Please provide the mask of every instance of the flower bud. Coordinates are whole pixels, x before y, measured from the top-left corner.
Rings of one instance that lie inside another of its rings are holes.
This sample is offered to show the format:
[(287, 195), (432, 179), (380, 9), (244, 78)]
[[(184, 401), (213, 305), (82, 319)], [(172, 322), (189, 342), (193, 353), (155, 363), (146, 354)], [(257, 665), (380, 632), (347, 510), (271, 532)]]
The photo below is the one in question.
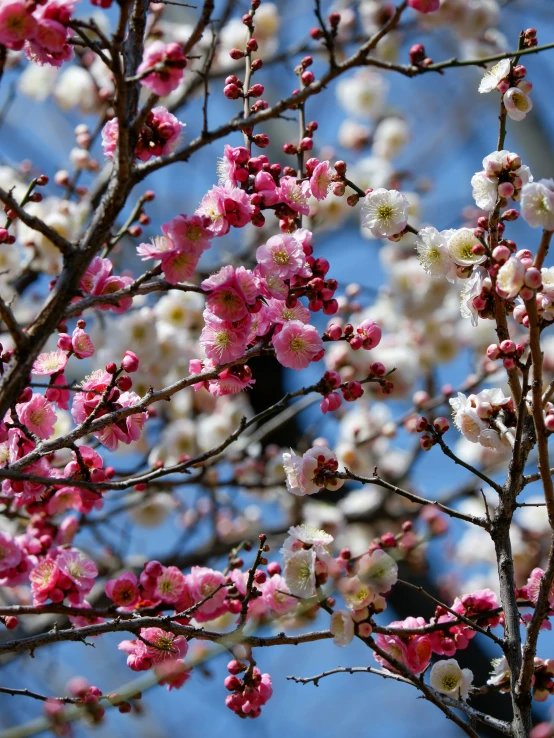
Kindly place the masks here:
[(137, 371), (139, 366), (139, 360), (135, 353), (131, 351), (126, 351), (121, 364), (122, 368), (128, 373), (132, 373)]

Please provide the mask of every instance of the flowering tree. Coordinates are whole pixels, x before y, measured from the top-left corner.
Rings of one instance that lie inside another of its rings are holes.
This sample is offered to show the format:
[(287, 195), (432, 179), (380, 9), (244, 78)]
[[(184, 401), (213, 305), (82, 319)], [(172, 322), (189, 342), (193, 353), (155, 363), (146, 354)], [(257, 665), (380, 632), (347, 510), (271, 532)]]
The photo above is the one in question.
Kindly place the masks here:
[[(547, 330), (554, 320), (554, 267), (544, 267), (554, 227), (554, 179), (535, 179), (519, 155), (504, 148), (507, 131), (533, 110), (525, 57), (554, 47), (538, 44), (536, 29), (525, 29), (512, 45), (483, 32), (495, 23), (496, 3), (405, 0), (396, 7), (370, 0), (331, 14), (314, 0), (316, 26), (283, 56), (295, 59), (298, 88), (277, 101), (264, 98), (263, 71), (284, 58), (274, 45), (278, 8), (255, 0), (240, 19), (234, 4), (204, 0), (186, 34), (166, 16), (173, 2), (90, 0), (105, 13), (70, 0), (0, 0), (0, 73), (18, 76), (22, 93), (34, 95), (62, 68), (52, 94), (62, 109), (77, 106), (96, 123), (77, 125), (70, 171), (38, 172), (32, 162), (0, 172), (5, 221), (0, 231), (1, 415), (0, 619), (6, 630), (0, 653), (7, 659), (70, 641), (77, 649), (114, 632), (131, 671), (147, 673), (110, 694), (77, 676), (60, 696), (2, 685), (1, 693), (44, 702), (45, 718), (36, 728), (67, 736), (78, 715), (100, 723), (108, 707), (138, 711), (141, 690), (158, 685), (184, 690), (200, 661), (226, 650), (226, 706), (240, 718), (258, 718), (276, 686), (263, 670), (265, 648), (332, 640), (340, 648), (357, 638), (371, 651), (377, 664), (290, 678), (315, 684), (333, 673), (367, 672), (412, 686), (469, 737), (482, 729), (519, 738), (554, 735), (547, 722), (533, 728), (532, 705), (554, 693), (554, 660), (546, 658), (539, 638), (554, 613), (554, 495), (547, 440), (554, 429), (554, 363)], [(409, 138), (406, 121), (385, 112), (386, 77), (455, 74), (460, 66), (481, 67), (480, 93), (497, 96), (498, 143), (471, 180), (475, 205), (460, 228), (442, 230), (419, 223), (415, 197), (391, 162)], [(430, 542), (451, 530), (469, 547), (492, 546), (496, 573), (482, 587), (451, 586), (445, 598), (423, 591), (434, 607), (433, 617), (387, 618), (387, 603), (399, 588), (415, 588), (398, 574), (422, 566)], [(381, 239), (391, 288), (362, 310), (359, 284), (339, 285), (330, 262), (318, 254), (318, 232), (358, 210), (367, 239)], [(169, 515), (178, 517), (188, 539), (207, 528), (210, 536), (184, 557), (179, 551), (138, 563), (107, 547), (101, 530), (119, 513), (132, 525), (156, 526)], [(156, 189), (144, 188), (180, 163), (194, 168), (194, 154), (214, 145), (214, 183), (193, 213), (178, 213), (155, 229)], [(481, 44), (469, 58), (433, 62), (420, 42), (412, 45), (404, 63), (389, 58), (403, 31), (431, 33), (449, 24)], [(353, 162), (325, 157), (315, 114), (335, 83), (344, 109), (374, 119), (374, 128), (346, 119), (338, 133)], [(309, 432), (295, 439), (296, 451), (264, 441), (316, 397), (322, 414), (339, 418), (336, 444)], [(456, 484), (439, 502), (419, 491), (415, 461), (426, 450), (469, 472), (469, 483)], [(496, 655), (491, 678), (481, 686), (456, 658), (479, 635), (488, 640)], [(453, 359), (463, 331), (473, 371), (460, 385), (436, 389), (435, 366)], [(271, 403), (271, 377), (257, 367), (280, 366), (309, 377)], [(266, 124), (297, 121), (298, 133), (273, 156)], [(512, 718), (498, 718), (479, 709), (480, 694), (505, 692)], [(230, 117), (218, 127), (210, 122), (210, 99), (222, 90)], [(191, 139), (179, 112), (192, 100), (199, 108), (200, 128)], [(263, 515), (236, 501), (257, 498), (280, 509)], [(241, 228), (241, 250), (229, 256), (219, 244)], [(355, 524), (378, 520), (377, 533), (360, 540)], [(412, 406), (398, 414), (399, 401), (409, 397)], [(372, 158), (355, 156), (371, 142)], [(92, 156), (101, 143), (105, 166)], [(8, 734), (31, 735), (27, 725)]]

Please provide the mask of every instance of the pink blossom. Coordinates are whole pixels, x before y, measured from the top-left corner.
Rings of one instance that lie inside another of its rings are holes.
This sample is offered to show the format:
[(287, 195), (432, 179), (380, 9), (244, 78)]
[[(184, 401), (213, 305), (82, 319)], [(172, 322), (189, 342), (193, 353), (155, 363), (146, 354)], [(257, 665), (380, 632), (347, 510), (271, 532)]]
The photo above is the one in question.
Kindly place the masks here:
[(362, 347), (367, 350), (374, 348), (380, 343), (382, 334), (381, 328), (372, 320), (366, 318), (358, 327), (356, 331), (357, 333), (363, 340)]
[(184, 660), (179, 659), (168, 660), (156, 665), (155, 670), (159, 685), (166, 685), (168, 690), (177, 689), (183, 686), (191, 676), (191, 670), (185, 664)]
[(74, 549), (72, 550), (65, 550), (57, 557), (56, 561), (57, 565), (61, 572), (73, 582), (79, 592), (86, 594), (91, 590), (94, 584), (94, 580), (98, 575), (98, 571), (93, 561), (84, 556), (80, 551)]
[[(135, 149), (135, 156), (142, 161), (146, 161), (153, 157), (163, 156), (172, 152), (177, 146), (184, 125), (163, 106), (157, 106), (148, 114), (144, 128), (140, 130), (138, 142)], [(107, 122), (102, 130), (102, 144), (105, 157), (110, 159), (114, 157), (119, 135), (119, 125), (116, 117)]]
[(33, 365), (32, 372), (33, 374), (45, 376), (56, 374), (63, 371), (67, 363), (68, 358), (66, 352), (61, 350), (58, 350), (40, 354), (35, 361)]
[(220, 185), (238, 186), (248, 180), (249, 174), (247, 166), (250, 156), (248, 149), (242, 146), (236, 147), (232, 147), (227, 144), (224, 147), (224, 152), (223, 156), (218, 163), (218, 172)]
[(274, 575), (266, 580), (260, 587), (262, 594), (262, 599), (274, 617), (279, 617), (295, 610), (298, 603), (297, 599), (287, 594), (289, 589), (284, 579), (281, 575)]
[(203, 347), (207, 357), (211, 359), (219, 365), (232, 361), (241, 357), (244, 353), (247, 343), (251, 321), (249, 314), (246, 322), (235, 324), (221, 320), (211, 313), (204, 311), (205, 324), (200, 337), (200, 343)]
[(298, 181), (296, 177), (290, 176), (285, 176), (281, 178), (278, 192), (280, 201), (286, 204), (294, 211), (307, 216), (309, 212), (308, 198), (310, 194), (310, 186), (308, 181)]
[(163, 236), (154, 238), (151, 244), (144, 243), (139, 245), (136, 252), (141, 256), (143, 261), (153, 258), (161, 261), (162, 269), (167, 280), (171, 284), (176, 284), (190, 279), (195, 273), (200, 257), (200, 253), (195, 249), (184, 250), (177, 248), (169, 238)]
[(208, 227), (210, 223), (209, 218), (196, 215), (189, 216), (182, 214), (162, 225), (162, 231), (166, 237), (170, 239), (176, 248), (185, 251), (193, 251), (197, 253), (201, 253), (211, 247), (210, 239), (212, 235)]
[(254, 178), (254, 190), (261, 199), (260, 205), (264, 205), (266, 207), (270, 207), (277, 204), (279, 201), (279, 193), (275, 181), (269, 172), (259, 171)]
[[(544, 570), (540, 568), (534, 568), (531, 573), (526, 584), (522, 589), (522, 595), (528, 599), (536, 605), (538, 600), (541, 585), (544, 574)], [(554, 609), (554, 584), (549, 594), (549, 606)]]
[[(419, 674), (426, 669), (430, 661), (432, 653), (432, 643), (431, 634), (420, 635), (402, 636), (387, 634), (377, 634), (376, 643), (380, 648), (405, 665), (413, 674)], [(408, 617), (403, 621), (395, 621), (388, 624), (390, 629), (398, 628), (413, 629), (422, 627), (428, 624), (423, 618)], [(389, 671), (396, 671), (395, 667), (382, 657), (376, 654), (375, 659)]]
[(33, 15), (38, 23), (33, 37), (25, 42), (25, 52), (28, 59), (40, 65), (47, 64), (56, 67), (61, 67), (63, 63), (73, 58), (73, 48), (67, 41), (72, 32), (67, 25), (70, 20), (76, 4), (75, 0), (50, 0), (38, 6)]
[(408, 0), (408, 6), (420, 12), (424, 13), (428, 13), (433, 12), (439, 9), (440, 5), (440, 0)]
[(273, 344), (276, 353), (276, 357), (280, 364), (288, 368), (297, 369), (304, 369), (321, 355), (323, 350), (323, 343), (316, 328), (310, 324), (306, 325), (300, 321), (294, 320), (284, 324), (282, 330), (273, 337)]
[[(127, 286), (133, 282), (133, 278), (129, 276), (118, 276), (112, 274), (113, 266), (112, 262), (108, 259), (103, 259), (100, 257), (94, 257), (86, 271), (80, 283), (80, 289), (87, 294), (99, 295), (110, 294), (119, 290)], [(104, 311), (111, 310), (116, 314), (120, 314), (127, 311), (132, 306), (132, 297), (122, 299), (115, 305), (111, 304), (97, 305), (97, 308)]]
[(255, 381), (252, 377), (252, 372), (247, 365), (237, 365), (226, 369), (220, 372), (218, 378), (213, 380), (209, 380), (207, 389), (213, 396), (221, 396), (238, 393), (245, 389), (248, 389), (254, 385)]
[(25, 41), (34, 37), (37, 27), (37, 21), (26, 7), (26, 3), (19, 0), (13, 0), (13, 2), (5, 2), (0, 5), (0, 43), (13, 50), (20, 50), (23, 46)]
[(137, 69), (137, 74), (141, 75), (148, 70), (155, 67), (163, 66), (163, 68), (148, 75), (141, 80), (142, 85), (149, 88), (156, 94), (160, 96), (166, 96), (178, 87), (183, 78), (183, 72), (187, 62), (181, 46), (174, 42), (166, 44), (162, 41), (154, 41), (145, 49), (142, 62)]
[(328, 161), (323, 161), (316, 166), (310, 178), (310, 189), (313, 196), (319, 201), (323, 200), (326, 198), (333, 179), (334, 173)]
[(75, 356), (79, 359), (83, 359), (93, 357), (95, 350), (94, 345), (89, 335), (81, 328), (78, 327), (74, 329), (72, 336), (72, 349)]
[(139, 631), (142, 640), (122, 641), (117, 648), (128, 654), (127, 665), (132, 669), (136, 671), (148, 670), (154, 665), (183, 658), (188, 650), (188, 644), (184, 636), (177, 636), (170, 632), (166, 632), (159, 628), (144, 628)]
[(336, 410), (342, 403), (342, 399), (341, 395), (336, 392), (332, 392), (324, 396), (320, 404), (320, 408), (323, 414)]
[(196, 211), (196, 214), (208, 217), (211, 222), (209, 229), (214, 237), (219, 237), (225, 235), (229, 232), (231, 226), (241, 228), (251, 221), (254, 210), (246, 193), (237, 187), (225, 186), (215, 186), (205, 195)]
[(311, 270), (307, 264), (304, 251), (300, 243), (292, 235), (283, 234), (273, 236), (263, 245), (256, 250), (256, 258), (264, 274), (271, 274), (283, 279), (289, 279), (296, 275), (307, 277), (311, 277)]
[(42, 439), (46, 439), (53, 435), (55, 425), (57, 418), (53, 405), (43, 396), (39, 394), (33, 394), (30, 400), (25, 403), (20, 403), (16, 405), (16, 410), (19, 421), (33, 434)]
[(303, 323), (308, 323), (310, 319), (310, 311), (306, 308), (298, 301), (294, 307), (289, 308), (285, 301), (279, 300), (273, 298), (267, 301), (267, 317), (270, 322), (274, 324), (281, 325), (292, 320), (299, 321)]
[[(194, 566), (189, 574), (186, 575), (186, 580), (192, 597), (195, 603), (197, 603), (208, 597), (219, 587), (225, 583), (226, 579), (222, 573), (209, 568)], [(227, 592), (226, 588), (222, 588), (202, 605), (199, 609), (195, 611), (194, 617), (199, 622), (205, 622), (216, 618), (228, 611)]]
[(139, 601), (139, 590), (136, 576), (129, 572), (125, 572), (114, 580), (108, 580), (105, 587), (106, 595), (119, 607), (131, 608)]
[(48, 500), (47, 509), (49, 515), (61, 513), (68, 509), (79, 510), (81, 499), (79, 488), (69, 486), (65, 486), (56, 490), (55, 494)]
[(186, 586), (186, 581), (184, 576), (180, 570), (176, 566), (163, 567), (163, 571), (156, 579), (156, 584), (153, 596), (157, 599), (167, 603), (174, 603), (179, 600)]
[(22, 559), (22, 552), (14, 537), (6, 533), (0, 532), (0, 576), (4, 576), (6, 572), (18, 566)]
[(48, 558), (43, 560), (32, 569), (29, 575), (34, 604), (43, 604), (48, 598), (50, 593), (56, 586), (60, 573), (60, 571), (56, 563), (53, 559)]

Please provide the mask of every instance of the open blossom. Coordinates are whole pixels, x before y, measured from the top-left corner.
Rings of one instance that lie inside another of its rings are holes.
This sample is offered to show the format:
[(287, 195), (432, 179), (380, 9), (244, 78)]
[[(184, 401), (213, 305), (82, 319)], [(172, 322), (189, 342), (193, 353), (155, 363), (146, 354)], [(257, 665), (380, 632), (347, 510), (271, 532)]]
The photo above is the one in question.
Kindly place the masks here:
[(127, 664), (132, 670), (139, 671), (147, 670), (154, 666), (183, 659), (188, 651), (188, 644), (185, 636), (179, 635), (164, 631), (159, 628), (154, 627), (150, 628), (142, 628), (140, 632), (141, 640), (123, 641), (118, 645), (118, 649), (128, 654)]
[(354, 623), (349, 612), (345, 610), (335, 610), (331, 617), (330, 630), (334, 637), (333, 641), (337, 646), (344, 647), (348, 645), (353, 639), (354, 635)]
[(306, 256), (301, 244), (293, 235), (283, 234), (273, 236), (263, 245), (256, 250), (256, 259), (264, 274), (271, 274), (282, 279), (289, 279), (296, 275), (307, 277), (311, 277), (311, 270), (306, 261)]
[(251, 320), (250, 315), (241, 322), (234, 324), (220, 319), (208, 311), (204, 311), (205, 324), (200, 337), (200, 343), (203, 347), (207, 357), (213, 360), (217, 365), (226, 363), (239, 358), (243, 355), (247, 344)]
[(306, 181), (298, 181), (294, 176), (283, 176), (280, 180), (278, 191), (280, 201), (286, 204), (294, 211), (302, 215), (308, 215), (309, 211), (308, 198), (310, 194), (310, 184)]
[(485, 287), (490, 291), (490, 289), (492, 283), (488, 271), (483, 267), (479, 266), (474, 268), (470, 278), (465, 281), (461, 296), (460, 312), (462, 317), (470, 319), (474, 328), (478, 323), (479, 312), (475, 304), (476, 299), (480, 297)]
[(175, 566), (163, 567), (163, 571), (156, 579), (156, 584), (154, 592), (154, 597), (167, 603), (174, 603), (178, 601), (187, 585), (185, 578), (181, 571)]
[(70, 20), (76, 4), (76, 0), (48, 0), (36, 9), (33, 14), (37, 24), (34, 33), (25, 43), (25, 53), (28, 59), (39, 65), (48, 64), (55, 67), (61, 67), (63, 63), (73, 58), (73, 47), (68, 43), (68, 39), (72, 32), (67, 25)]
[(301, 321), (303, 323), (308, 323), (310, 319), (310, 311), (302, 305), (299, 300), (294, 307), (289, 308), (284, 300), (279, 300), (272, 298), (267, 300), (267, 317), (271, 324), (283, 324), (293, 320)]
[(382, 594), (387, 593), (397, 581), (398, 577), (398, 565), (391, 556), (381, 549), (377, 549), (370, 553), (364, 554), (359, 560), (357, 573), (360, 580), (368, 585), (377, 593)]
[[(522, 589), (522, 594), (528, 599), (535, 604), (537, 603), (540, 591), (541, 583), (545, 573), (543, 569), (539, 568), (534, 568), (531, 573), (526, 584)], [(548, 600), (551, 608), (554, 609), (554, 585), (553, 585), (549, 594)]]
[(71, 340), (73, 353), (79, 359), (91, 358), (94, 355), (95, 351), (94, 345), (90, 336), (82, 328), (76, 327), (73, 332)]
[(139, 599), (139, 590), (136, 576), (132, 573), (128, 572), (124, 572), (115, 580), (109, 580), (106, 584), (105, 588), (106, 594), (117, 606), (129, 608), (136, 604)]
[(455, 265), (451, 258), (447, 246), (448, 238), (453, 231), (445, 231), (439, 232), (435, 227), (424, 227), (419, 230), (416, 248), (420, 264), (429, 275), (436, 278), (441, 277), (445, 277), (450, 281), (454, 281), (456, 275), (455, 270)]
[(25, 41), (34, 37), (37, 30), (37, 21), (31, 13), (26, 3), (20, 0), (14, 0), (11, 2), (5, 2), (0, 5), (0, 43), (13, 50), (18, 50), (22, 49)]
[(236, 271), (233, 266), (225, 266), (217, 273), (202, 282), (201, 287), (209, 293), (206, 303), (207, 310), (222, 320), (230, 322), (236, 322), (241, 320), (249, 314), (249, 307), (255, 304), (259, 291), (257, 278), (251, 272), (240, 266)]
[(479, 242), (474, 234), (473, 229), (469, 228), (462, 228), (452, 232), (449, 238), (447, 247), (449, 256), (455, 264), (463, 267), (481, 264), (487, 258), (486, 254), (480, 255), (473, 253), (473, 246)]
[(319, 201), (323, 200), (326, 198), (333, 179), (334, 173), (328, 161), (323, 161), (318, 164), (313, 171), (309, 181), (312, 195)]
[(496, 284), (496, 291), (504, 300), (514, 300), (517, 296), (524, 285), (525, 275), (525, 268), (521, 261), (515, 256), (511, 256), (502, 266), (498, 272)]
[(488, 93), (494, 91), (500, 82), (508, 77), (511, 71), (511, 62), (509, 58), (501, 60), (485, 72), (479, 86), (479, 93)]
[(98, 576), (98, 571), (93, 561), (85, 556), (79, 551), (75, 550), (65, 550), (56, 558), (56, 563), (61, 572), (73, 582), (79, 591), (86, 594), (91, 590), (94, 583), (94, 579)]
[(481, 209), (487, 212), (491, 212), (495, 209), (498, 196), (498, 178), (489, 176), (484, 171), (475, 173), (470, 181), (473, 189), (472, 193), (477, 206)]
[(334, 490), (340, 488), (345, 480), (333, 478), (332, 474), (338, 470), (338, 464), (335, 454), (325, 447), (315, 446), (307, 451), (302, 457), (297, 455), (292, 452), (283, 454), (283, 467), (285, 471), (287, 488), (290, 492), (298, 496), (313, 494), (323, 487)]
[(193, 601), (196, 604), (205, 599), (207, 600), (199, 609), (195, 611), (194, 617), (199, 622), (206, 622), (216, 618), (228, 611), (227, 591), (225, 587), (226, 579), (222, 573), (206, 567), (193, 566), (185, 578)]
[(35, 361), (33, 365), (32, 372), (33, 374), (45, 376), (56, 374), (63, 371), (67, 363), (68, 358), (66, 352), (61, 350), (58, 350), (40, 354)]
[(521, 192), (521, 202), (522, 214), (527, 223), (532, 227), (539, 227), (549, 230), (554, 230), (554, 180), (550, 179), (542, 179), (536, 182), (532, 182), (524, 185)]
[(353, 611), (359, 610), (369, 605), (375, 600), (377, 593), (370, 585), (364, 582), (357, 576), (352, 576), (339, 580), (339, 588), (342, 595), (348, 608)]
[(46, 398), (39, 394), (33, 394), (30, 400), (24, 403), (17, 403), (16, 410), (19, 421), (31, 432), (41, 439), (47, 439), (53, 435), (57, 416), (53, 406)]
[(223, 186), (217, 185), (210, 190), (203, 198), (195, 213), (208, 218), (211, 223), (208, 227), (213, 237), (220, 237), (227, 234), (231, 227), (241, 228), (251, 221), (254, 210), (246, 193), (239, 188), (227, 185)]
[(523, 90), (518, 87), (512, 87), (505, 92), (503, 99), (504, 103), (508, 115), (513, 121), (522, 121), (533, 108), (533, 103), (531, 99)]
[[(144, 127), (139, 134), (139, 139), (135, 149), (135, 156), (142, 161), (146, 161), (155, 156), (162, 156), (172, 152), (176, 147), (180, 138), (184, 123), (182, 123), (163, 106), (157, 106), (148, 114)], [(102, 130), (102, 144), (105, 157), (112, 159), (116, 150), (119, 134), (119, 125), (116, 117), (107, 122)]]
[[(223, 157), (218, 160), (218, 167), (217, 167), (219, 183), (224, 186), (230, 186), (235, 187), (247, 181), (249, 176), (247, 165), (250, 158), (250, 154), (247, 148), (243, 146), (235, 147), (225, 144)], [(267, 175), (273, 186), (274, 191), (276, 186), (271, 174), (264, 172), (259, 172), (256, 178), (260, 182), (258, 175)], [(274, 203), (265, 203), (269, 205)], [(257, 187), (255, 191), (259, 191)]]
[[(500, 435), (498, 430), (490, 425), (489, 421), (492, 416), (510, 403), (510, 398), (504, 397), (502, 389), (497, 388), (489, 390), (484, 390), (477, 394), (465, 395), (459, 392), (457, 398), (452, 398), (448, 401), (453, 409), (453, 417), (455, 425), (465, 438), (473, 443), (479, 443), (484, 446), (496, 450), (501, 450), (504, 444), (509, 447), (509, 440), (504, 435)], [(508, 435), (514, 436), (514, 429), (508, 429)]]
[[(388, 634), (378, 634), (376, 638), (377, 645), (395, 659), (401, 662), (414, 674), (419, 674), (427, 668), (432, 655), (432, 634), (404, 636)], [(402, 621), (392, 621), (388, 627), (392, 630), (396, 628), (415, 629), (428, 625), (423, 617), (409, 617)], [(390, 671), (395, 671), (395, 667), (384, 658), (376, 654), (375, 659), (385, 668)]]
[(288, 614), (296, 609), (299, 600), (287, 594), (289, 589), (285, 579), (281, 575), (277, 574), (270, 577), (261, 585), (260, 589), (262, 594), (261, 599), (272, 615), (277, 617)]
[(314, 549), (303, 549), (293, 553), (286, 558), (283, 573), (284, 578), (291, 594), (298, 597), (307, 598), (312, 596), (316, 593), (315, 576), (315, 572), (316, 554)]
[(363, 225), (377, 238), (386, 238), (401, 233), (405, 228), (408, 222), (409, 201), (404, 195), (396, 190), (389, 190), (382, 188), (378, 188), (366, 195), (363, 204)]
[(306, 368), (311, 362), (319, 359), (323, 354), (323, 343), (316, 328), (310, 324), (305, 324), (298, 320), (286, 322), (278, 334), (273, 336), (273, 344), (277, 359), (282, 366), (298, 370)]
[(463, 700), (467, 700), (469, 696), (469, 690), (473, 681), (473, 673), (468, 669), (461, 669), (456, 659), (440, 660), (432, 666), (430, 676), (430, 684), (432, 688), (439, 692), (455, 699)]
[[(44, 558), (33, 568), (29, 574), (29, 579), (31, 583), (31, 588), (34, 604), (43, 604), (48, 598), (50, 593), (56, 586), (60, 573), (57, 563), (52, 559), (48, 558)], [(60, 594), (59, 601), (63, 600), (63, 593), (60, 589)]]
[(154, 41), (146, 47), (142, 61), (137, 70), (137, 74), (141, 75), (154, 67), (162, 67), (141, 79), (141, 84), (151, 89), (156, 95), (164, 96), (169, 94), (178, 87), (183, 77), (183, 71), (187, 63), (182, 47), (176, 43), (165, 43), (161, 41)]

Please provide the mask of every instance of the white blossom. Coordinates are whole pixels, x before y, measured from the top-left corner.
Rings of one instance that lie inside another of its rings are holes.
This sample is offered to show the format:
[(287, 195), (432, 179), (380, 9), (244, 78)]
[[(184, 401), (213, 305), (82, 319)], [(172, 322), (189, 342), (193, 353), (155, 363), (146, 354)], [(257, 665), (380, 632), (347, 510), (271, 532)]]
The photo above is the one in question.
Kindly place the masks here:
[(354, 635), (354, 623), (349, 612), (345, 610), (335, 610), (331, 617), (330, 630), (334, 637), (333, 641), (337, 646), (344, 647), (348, 645), (353, 639)]
[(408, 222), (409, 201), (404, 195), (396, 190), (387, 190), (383, 188), (379, 188), (366, 195), (363, 205), (363, 225), (370, 230), (373, 235), (378, 238), (386, 238), (397, 234), (404, 230)]
[(450, 281), (454, 281), (456, 274), (455, 265), (450, 257), (447, 246), (447, 237), (452, 233), (448, 231), (439, 232), (435, 227), (424, 227), (419, 230), (417, 246), (416, 247), (420, 264), (427, 273), (433, 277), (445, 277)]
[(498, 178), (489, 176), (484, 172), (478, 172), (471, 178), (471, 184), (473, 189), (472, 194), (477, 206), (481, 209), (487, 212), (491, 212), (495, 209), (498, 193)]
[(504, 95), (503, 100), (508, 116), (515, 121), (522, 121), (533, 108), (533, 103), (530, 97), (522, 90), (516, 87), (511, 87)]
[(362, 582), (369, 586), (378, 593), (382, 594), (388, 592), (397, 581), (398, 577), (398, 566), (395, 560), (391, 556), (381, 549), (376, 550), (361, 557), (358, 566), (358, 576)]
[(316, 593), (315, 578), (315, 566), (316, 554), (314, 549), (303, 549), (293, 553), (285, 559), (283, 574), (288, 587), (291, 594), (298, 597), (307, 598), (312, 596)]
[(488, 93), (494, 91), (497, 87), (498, 83), (510, 75), (511, 63), (509, 59), (503, 59), (486, 71), (480, 83), (479, 88), (479, 93)]
[(375, 118), (380, 116), (383, 110), (386, 96), (389, 86), (383, 75), (367, 68), (358, 70), (352, 75), (339, 81), (336, 90), (337, 98), (346, 112), (357, 117), (364, 117)]
[(465, 227), (454, 231), (448, 240), (448, 252), (451, 258), (457, 265), (464, 266), (470, 266), (480, 264), (487, 259), (486, 254), (478, 255), (473, 253), (473, 246), (479, 242), (474, 234), (473, 229)]
[(407, 143), (410, 136), (409, 127), (406, 121), (397, 117), (389, 117), (380, 122), (376, 128), (373, 137), (373, 143), (372, 152), (376, 155), (388, 160), (395, 158), (403, 149)]
[(470, 318), (473, 326), (477, 326), (478, 320), (478, 310), (474, 307), (473, 302), (475, 298), (481, 295), (484, 285), (490, 286), (491, 282), (488, 272), (485, 268), (479, 266), (474, 269), (470, 278), (466, 281), (461, 294), (461, 302), (460, 311), (463, 318)]
[(521, 261), (516, 257), (512, 255), (502, 266), (499, 271), (497, 276), (496, 289), (497, 293), (503, 298), (507, 300), (512, 300), (517, 296), (524, 285), (525, 275), (525, 268)]
[(522, 214), (527, 223), (532, 227), (540, 227), (550, 230), (554, 230), (554, 180), (550, 179), (542, 179), (536, 182), (532, 182), (524, 185), (521, 192), (521, 202)]
[(469, 696), (469, 690), (473, 681), (473, 673), (468, 669), (461, 669), (458, 663), (455, 659), (449, 659), (436, 662), (431, 669), (430, 678), (430, 685), (437, 691), (450, 697), (461, 700), (467, 700)]

